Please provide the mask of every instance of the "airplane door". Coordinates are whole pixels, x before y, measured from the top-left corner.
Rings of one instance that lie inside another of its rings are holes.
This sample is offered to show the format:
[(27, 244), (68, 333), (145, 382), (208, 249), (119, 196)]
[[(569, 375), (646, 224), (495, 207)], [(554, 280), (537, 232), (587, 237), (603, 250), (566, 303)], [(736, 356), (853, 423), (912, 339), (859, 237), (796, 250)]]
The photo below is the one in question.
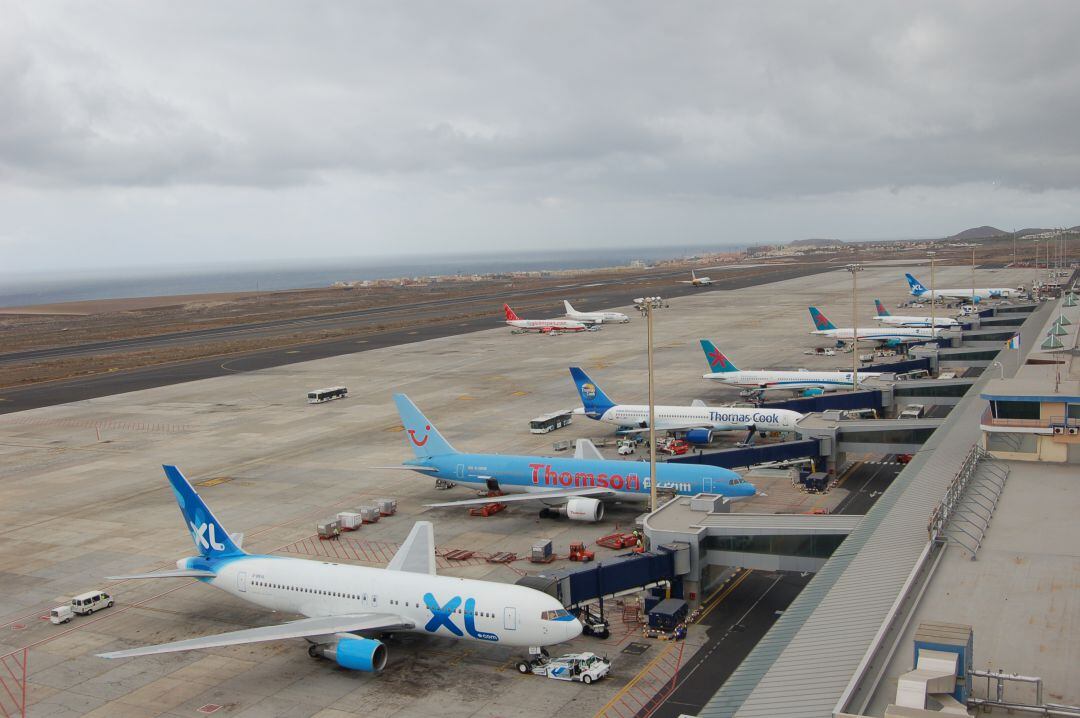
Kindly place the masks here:
[(504, 628), (508, 630), (516, 630), (517, 626), (516, 615), (516, 608), (512, 607), (506, 607), (504, 610)]
[(713, 493), (713, 479), (708, 477), (702, 479), (703, 494), (704, 493), (710, 494)]
[(237, 575), (237, 587), (240, 592), (247, 592), (247, 577), (246, 572), (239, 572)]
[(465, 469), (464, 464), (458, 464), (456, 467), (456, 477), (460, 479), (465, 479)]

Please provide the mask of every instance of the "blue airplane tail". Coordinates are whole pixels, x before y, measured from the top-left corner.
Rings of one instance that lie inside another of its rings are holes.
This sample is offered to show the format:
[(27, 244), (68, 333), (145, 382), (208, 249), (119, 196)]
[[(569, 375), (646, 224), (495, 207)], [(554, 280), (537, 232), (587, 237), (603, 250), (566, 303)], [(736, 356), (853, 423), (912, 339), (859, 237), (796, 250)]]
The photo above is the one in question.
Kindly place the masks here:
[(891, 315), (879, 299), (875, 299), (875, 304), (877, 316), (882, 317), (886, 317)]
[(914, 277), (910, 273), (906, 273), (905, 276), (909, 285), (911, 294), (915, 296), (919, 296), (927, 292), (927, 289)]
[(579, 392), (587, 417), (598, 419), (615, 404), (582, 369), (575, 367), (570, 367), (570, 372)]
[(458, 453), (407, 396), (403, 394), (394, 394), (394, 400), (407, 436), (407, 441), (418, 458), (427, 458), (435, 456)]
[(809, 309), (810, 314), (817, 330), (832, 330), (837, 328), (817, 307), (811, 306)]
[(706, 356), (711, 373), (725, 373), (738, 371), (734, 364), (709, 340), (701, 339), (699, 342)]
[(175, 465), (165, 465), (163, 467), (183, 516), (192, 536), (199, 554), (208, 559), (225, 558), (247, 554), (233, 540), (192, 486)]

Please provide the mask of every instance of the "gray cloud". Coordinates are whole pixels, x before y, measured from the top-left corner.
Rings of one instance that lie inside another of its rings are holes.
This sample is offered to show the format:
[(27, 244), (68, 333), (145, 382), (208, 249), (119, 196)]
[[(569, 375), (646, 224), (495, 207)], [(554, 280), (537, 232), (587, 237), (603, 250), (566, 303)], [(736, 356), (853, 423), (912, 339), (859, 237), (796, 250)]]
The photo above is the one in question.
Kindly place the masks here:
[[(1080, 140), (1072, 126), (1080, 104), (1080, 58), (1072, 49), (1080, 5), (1068, 2), (696, 3), (662, 4), (639, 2), (510, 4), (494, 2), (314, 3), (25, 2), (5, 6), (0, 42), (0, 175), (10, 209), (16, 193), (38, 208), (54, 202), (125, 207), (125, 214), (95, 212), (119, 237), (175, 201), (192, 210), (258, 212), (304, 205), (345, 212), (344, 220), (415, 238), (428, 228), (403, 207), (426, 207), (445, 221), (473, 227), (494, 216), (506, 231), (537, 218), (569, 242), (566, 218), (612, 235), (628, 230), (612, 215), (630, 202), (648, 208), (658, 225), (694, 206), (693, 238), (716, 236), (706, 203), (755, 208), (787, 217), (772, 231), (789, 238), (831, 230), (861, 236), (897, 193), (920, 197), (934, 187), (955, 207), (991, 196), (985, 216), (998, 209), (1002, 190), (1015, 197), (1080, 190)], [(832, 205), (868, 193), (874, 196), (848, 225), (805, 228), (806, 207)], [(12, 234), (15, 242), (55, 242), (55, 234), (27, 215)], [(266, 230), (262, 220), (237, 221), (235, 235)], [(216, 233), (213, 225), (185, 221), (193, 234)], [(916, 221), (892, 233), (918, 232)], [(997, 221), (1029, 219), (1019, 211)]]

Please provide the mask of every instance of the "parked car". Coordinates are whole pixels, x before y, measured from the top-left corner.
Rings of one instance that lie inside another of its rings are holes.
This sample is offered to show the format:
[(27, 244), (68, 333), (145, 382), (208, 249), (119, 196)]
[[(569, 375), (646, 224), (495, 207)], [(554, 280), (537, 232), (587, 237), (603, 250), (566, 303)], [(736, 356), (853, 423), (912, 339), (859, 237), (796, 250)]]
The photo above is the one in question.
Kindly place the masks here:
[(898, 419), (917, 419), (923, 417), (925, 408), (925, 405), (915, 404), (910, 404), (898, 414)]

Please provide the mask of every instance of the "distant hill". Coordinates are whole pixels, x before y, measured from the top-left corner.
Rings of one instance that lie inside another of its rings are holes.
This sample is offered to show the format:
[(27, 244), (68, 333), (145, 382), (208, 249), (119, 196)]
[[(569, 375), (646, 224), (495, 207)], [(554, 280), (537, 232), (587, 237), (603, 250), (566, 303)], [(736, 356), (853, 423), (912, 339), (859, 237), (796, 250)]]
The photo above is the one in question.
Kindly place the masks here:
[(837, 239), (804, 239), (791, 241), (788, 246), (797, 247), (819, 247), (842, 246), (846, 243), (845, 242)]
[(964, 240), (981, 239), (1005, 236), (1009, 235), (1009, 233), (990, 226), (982, 226), (968, 229), (946, 238), (948, 240)]
[(1051, 230), (1043, 228), (1027, 228), (1016, 231), (1016, 235), (1019, 237), (1022, 237), (1035, 234), (1040, 234), (1045, 233), (1051, 231)]

